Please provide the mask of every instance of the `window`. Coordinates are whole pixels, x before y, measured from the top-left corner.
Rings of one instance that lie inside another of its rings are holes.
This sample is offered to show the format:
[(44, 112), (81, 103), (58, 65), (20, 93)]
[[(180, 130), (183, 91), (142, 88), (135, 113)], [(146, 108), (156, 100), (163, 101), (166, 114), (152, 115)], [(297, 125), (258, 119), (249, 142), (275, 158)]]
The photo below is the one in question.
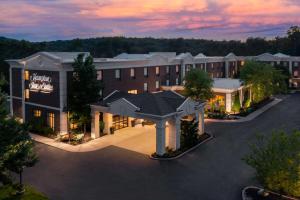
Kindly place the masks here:
[(216, 77), (219, 78), (219, 74), (218, 71)]
[(166, 66), (166, 73), (169, 74), (170, 72), (170, 70), (169, 66)]
[(245, 62), (243, 61), (241, 61), (241, 66), (244, 66)]
[(159, 75), (159, 67), (155, 67), (155, 71), (156, 75)]
[(97, 71), (97, 80), (102, 80), (103, 76), (102, 74), (102, 70), (98, 70), (100, 71)]
[(147, 77), (148, 75), (148, 68), (146, 67), (144, 67), (144, 76)]
[(176, 85), (179, 85), (179, 80), (180, 79), (176, 78)]
[(294, 71), (294, 77), (298, 77), (298, 71)]
[(190, 70), (190, 65), (186, 65), (186, 72), (189, 72)]
[(116, 69), (115, 72), (115, 77), (116, 79), (120, 79), (120, 69)]
[(133, 78), (135, 77), (135, 70), (136, 69), (132, 68), (130, 70), (130, 77)]
[(144, 83), (144, 91), (147, 92), (148, 90), (148, 84), (146, 83)]
[(24, 72), (24, 78), (25, 80), (29, 80), (29, 72), (30, 71), (26, 70)]
[(137, 94), (137, 90), (129, 90), (128, 93), (131, 94)]
[(33, 110), (33, 113), (34, 117), (41, 117), (41, 110), (35, 109), (37, 110)]
[(280, 61), (277, 61), (277, 65), (280, 65)]
[(47, 120), (47, 124), (50, 128), (54, 130), (55, 118), (55, 117), (54, 113), (48, 113)]
[(179, 73), (179, 67), (180, 66), (176, 65), (176, 73)]
[(294, 65), (296, 67), (298, 67), (298, 62), (295, 62)]
[(100, 89), (99, 92), (100, 97), (102, 97), (103, 93), (103, 89)]
[(166, 80), (166, 85), (169, 86), (170, 84), (169, 80)]
[(213, 71), (214, 65), (214, 63), (211, 63), (211, 68)]
[(155, 84), (156, 89), (159, 89), (159, 81), (156, 81)]
[(271, 62), (271, 65), (274, 66), (276, 64), (273, 62)]
[(29, 89), (25, 89), (25, 99), (29, 99), (29, 95), (30, 93)]
[(288, 62), (284, 62), (283, 64), (286, 68), (288, 66)]

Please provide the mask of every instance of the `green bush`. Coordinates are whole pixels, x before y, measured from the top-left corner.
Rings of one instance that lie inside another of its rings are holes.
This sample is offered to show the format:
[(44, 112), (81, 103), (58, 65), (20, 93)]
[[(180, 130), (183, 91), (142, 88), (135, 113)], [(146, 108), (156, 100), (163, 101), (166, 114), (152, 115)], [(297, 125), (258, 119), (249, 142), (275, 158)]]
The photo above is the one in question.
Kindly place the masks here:
[(277, 192), (298, 197), (300, 197), (300, 131), (295, 131), (289, 135), (281, 131), (277, 131), (272, 134), (270, 138), (266, 138), (265, 136), (258, 136), (256, 142), (250, 146), (252, 151), (244, 159), (246, 163), (253, 167), (256, 171), (256, 175), (258, 179), (264, 187)]
[(46, 125), (45, 124), (43, 119), (41, 118), (33, 118), (29, 123), (29, 129), (31, 132), (47, 136), (50, 136), (54, 134), (54, 130), (48, 126)]
[(181, 124), (181, 148), (191, 147), (195, 145), (199, 142), (198, 127), (198, 123), (193, 120), (191, 121), (182, 121)]
[(241, 108), (239, 96), (237, 93), (234, 98), (234, 102), (232, 106), (232, 110), (234, 113), (238, 113), (239, 112)]

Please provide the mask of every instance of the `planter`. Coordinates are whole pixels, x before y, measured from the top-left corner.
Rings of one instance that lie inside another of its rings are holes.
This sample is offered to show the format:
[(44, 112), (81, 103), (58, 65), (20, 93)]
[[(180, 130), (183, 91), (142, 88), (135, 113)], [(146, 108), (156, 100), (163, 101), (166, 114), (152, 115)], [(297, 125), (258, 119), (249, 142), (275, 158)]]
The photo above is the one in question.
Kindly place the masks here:
[(245, 200), (299, 200), (297, 199), (299, 198), (291, 197), (274, 192), (257, 187), (253, 186), (247, 186), (249, 187), (245, 187), (242, 191), (242, 199)]

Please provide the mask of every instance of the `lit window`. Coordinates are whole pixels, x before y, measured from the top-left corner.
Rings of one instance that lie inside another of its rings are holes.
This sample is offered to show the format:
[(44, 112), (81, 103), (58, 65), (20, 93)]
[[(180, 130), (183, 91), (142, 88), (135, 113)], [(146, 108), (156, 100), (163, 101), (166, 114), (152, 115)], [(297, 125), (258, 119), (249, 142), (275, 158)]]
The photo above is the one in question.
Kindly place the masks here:
[(243, 61), (241, 61), (241, 66), (244, 66), (245, 62)]
[(70, 125), (70, 129), (77, 129), (78, 128), (78, 124), (73, 122), (71, 122)]
[(24, 73), (24, 78), (25, 80), (29, 80), (29, 71), (25, 70)]
[(166, 73), (169, 74), (170, 72), (169, 66), (166, 66)]
[(54, 130), (55, 118), (55, 117), (54, 113), (48, 113), (47, 120), (48, 126)]
[(155, 67), (155, 71), (156, 75), (159, 75), (159, 67)]
[(169, 86), (170, 85), (169, 80), (166, 80), (166, 85)]
[(190, 65), (186, 65), (186, 71), (189, 72), (190, 70)]
[(102, 80), (103, 76), (102, 74), (102, 70), (98, 70), (100, 71), (97, 71), (97, 80)]
[(156, 89), (159, 89), (159, 81), (156, 81), (155, 86), (156, 84)]
[(211, 68), (213, 71), (214, 65), (214, 63), (211, 63)]
[(179, 85), (179, 80), (180, 79), (176, 78), (176, 85)]
[(148, 84), (146, 83), (144, 83), (144, 90), (145, 92), (148, 91)]
[(41, 117), (41, 110), (35, 110), (33, 111), (34, 117)]
[(144, 67), (144, 76), (147, 77), (148, 75), (148, 68), (146, 67)]
[(131, 94), (137, 94), (137, 90), (129, 90), (128, 93)]
[(132, 68), (130, 70), (130, 77), (133, 77), (131, 78), (135, 77), (135, 70), (136, 69)]
[(29, 95), (30, 93), (29, 89), (25, 89), (25, 99), (29, 99)]
[(176, 65), (176, 73), (179, 73), (179, 67), (180, 66)]
[(294, 77), (298, 77), (298, 71), (294, 71)]
[(115, 72), (115, 77), (116, 79), (120, 79), (120, 69), (116, 69)]

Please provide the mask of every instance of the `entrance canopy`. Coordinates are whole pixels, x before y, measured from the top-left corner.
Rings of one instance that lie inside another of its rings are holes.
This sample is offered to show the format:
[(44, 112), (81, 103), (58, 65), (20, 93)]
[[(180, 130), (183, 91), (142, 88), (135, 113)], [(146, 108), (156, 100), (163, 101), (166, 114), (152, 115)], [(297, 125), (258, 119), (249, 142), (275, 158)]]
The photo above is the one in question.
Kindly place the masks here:
[(189, 98), (186, 98), (179, 94), (173, 91), (164, 91), (153, 93), (129, 94), (125, 92), (115, 91), (99, 102), (91, 104), (92, 114), (92, 137), (99, 137), (99, 114), (103, 113), (103, 121), (106, 127), (105, 129), (108, 130), (111, 128), (113, 115), (125, 116), (134, 119), (143, 119), (151, 121), (156, 124), (156, 138), (157, 154), (164, 154), (165, 150), (165, 131), (166, 125), (167, 123), (170, 131), (169, 136), (169, 140), (170, 148), (178, 149), (180, 145), (180, 121), (183, 116), (194, 115), (199, 122), (199, 133), (204, 133), (204, 102), (196, 102)]

